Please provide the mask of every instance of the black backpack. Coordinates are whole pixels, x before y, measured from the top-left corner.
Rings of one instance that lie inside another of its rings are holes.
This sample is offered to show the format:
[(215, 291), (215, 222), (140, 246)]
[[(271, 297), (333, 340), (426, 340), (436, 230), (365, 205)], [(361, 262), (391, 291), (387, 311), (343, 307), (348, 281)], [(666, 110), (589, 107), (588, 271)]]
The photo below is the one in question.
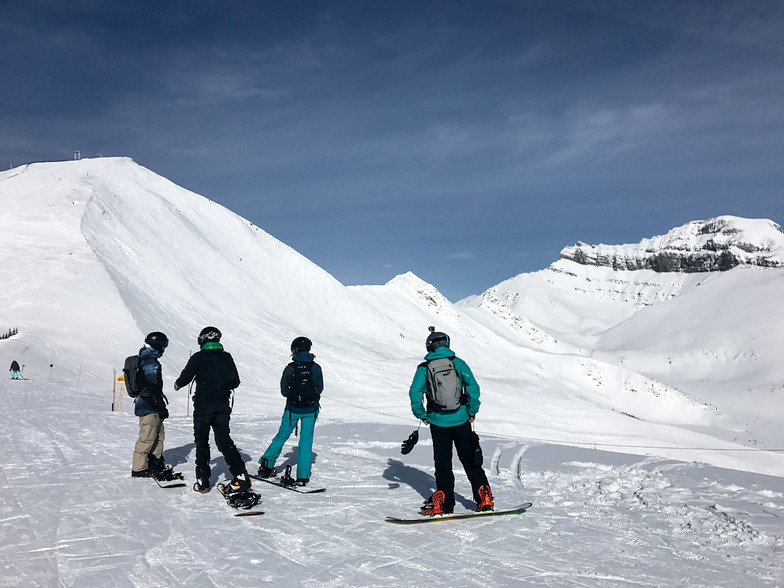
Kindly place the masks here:
[(293, 368), (293, 372), (289, 378), (289, 392), (287, 398), (289, 404), (294, 407), (301, 408), (309, 407), (319, 402), (319, 396), (316, 392), (312, 362), (299, 362), (295, 361), (288, 364)]
[(125, 359), (123, 370), (125, 384), (128, 395), (132, 398), (138, 397), (146, 388), (147, 384), (143, 371), (140, 364), (140, 357), (137, 355), (132, 355)]
[(196, 377), (196, 381), (200, 394), (213, 397), (223, 396), (228, 397), (233, 389), (239, 384), (236, 367), (230, 354), (226, 352), (217, 352), (209, 351), (204, 353), (203, 363)]

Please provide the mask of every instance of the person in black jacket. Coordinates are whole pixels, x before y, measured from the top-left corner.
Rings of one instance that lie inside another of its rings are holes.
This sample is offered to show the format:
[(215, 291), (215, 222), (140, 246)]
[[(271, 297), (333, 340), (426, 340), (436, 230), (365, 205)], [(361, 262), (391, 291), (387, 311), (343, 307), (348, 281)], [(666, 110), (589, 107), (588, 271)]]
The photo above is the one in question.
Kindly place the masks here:
[(211, 475), (209, 435), (212, 428), (218, 450), (223, 454), (233, 478), (231, 483), (223, 486), (224, 491), (233, 492), (248, 491), (251, 485), (244, 462), (230, 435), (230, 397), (234, 389), (239, 386), (240, 380), (236, 366), (231, 355), (223, 350), (220, 340), (222, 335), (219, 329), (212, 327), (205, 327), (198, 337), (199, 351), (192, 355), (174, 385), (175, 391), (185, 386), (195, 379), (196, 386), (193, 398), (194, 438), (196, 449), (196, 482), (193, 487), (195, 491), (203, 493), (209, 492)]
[(20, 368), (18, 362), (15, 360), (13, 360), (10, 367), (11, 375), (12, 379), (19, 379), (19, 374)]

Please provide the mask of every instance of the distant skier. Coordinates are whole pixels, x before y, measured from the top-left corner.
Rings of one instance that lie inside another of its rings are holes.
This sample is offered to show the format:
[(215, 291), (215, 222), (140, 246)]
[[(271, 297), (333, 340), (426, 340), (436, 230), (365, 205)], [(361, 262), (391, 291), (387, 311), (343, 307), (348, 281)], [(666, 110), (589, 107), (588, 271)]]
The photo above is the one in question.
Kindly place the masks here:
[(132, 477), (153, 477), (159, 480), (171, 480), (176, 476), (165, 462), (163, 452), (165, 434), (164, 421), (170, 415), (166, 406), (168, 402), (163, 392), (162, 368), (159, 360), (169, 343), (167, 336), (161, 332), (150, 332), (145, 339), (145, 346), (139, 350), (139, 363), (144, 379), (144, 388), (135, 399), (134, 414), (139, 417), (139, 437), (134, 448), (132, 471)]
[(197, 340), (200, 350), (191, 356), (174, 385), (175, 391), (188, 385), (195, 379), (196, 385), (193, 397), (194, 440), (196, 448), (196, 482), (193, 487), (196, 492), (206, 493), (210, 491), (210, 431), (212, 429), (218, 450), (222, 453), (233, 477), (231, 482), (223, 486), (224, 492), (244, 492), (250, 490), (251, 484), (244, 462), (230, 435), (231, 394), (241, 383), (235, 363), (231, 355), (224, 350), (220, 340), (223, 334), (216, 327), (208, 326), (201, 330)]
[(17, 380), (20, 376), (19, 371), (20, 373), (20, 367), (17, 361), (13, 360), (10, 367), (11, 377), (13, 379)]
[[(481, 448), (471, 426), (480, 406), (480, 389), (468, 365), (450, 350), (449, 338), (445, 333), (433, 331), (431, 326), (431, 332), (426, 341), (425, 361), (418, 366), (409, 391), (412, 413), (430, 427), (433, 444), (436, 490), (419, 511), (426, 516), (452, 513), (455, 505), (454, 488), (455, 479), (452, 467), (452, 447), (454, 443), (460, 461), (471, 484), (477, 511), (493, 510), (494, 506), (491, 490), (481, 462)], [(423, 396), (427, 398), (427, 405), (423, 408)]]
[(260, 466), (258, 475), (263, 478), (273, 477), (277, 473), (274, 467), (284, 445), (297, 425), (301, 423), (299, 442), (297, 450), (297, 463), (296, 480), (287, 474), (281, 480), (284, 484), (304, 486), (309, 482), (312, 459), (312, 447), (315, 425), (318, 416), (320, 396), (323, 390), (323, 376), (321, 368), (314, 360), (315, 356), (310, 353), (312, 343), (310, 339), (301, 336), (294, 339), (291, 344), (291, 353), (293, 361), (286, 366), (283, 372), (280, 385), (282, 394), (287, 400), (279, 430), (262, 456), (259, 460)]

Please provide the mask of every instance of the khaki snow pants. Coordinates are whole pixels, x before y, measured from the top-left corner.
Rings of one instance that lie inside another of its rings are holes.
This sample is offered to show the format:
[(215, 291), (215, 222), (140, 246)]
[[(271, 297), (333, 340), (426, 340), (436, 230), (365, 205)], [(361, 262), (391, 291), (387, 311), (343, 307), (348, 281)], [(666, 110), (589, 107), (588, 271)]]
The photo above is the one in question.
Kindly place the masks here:
[(160, 418), (158, 412), (140, 417), (139, 425), (139, 437), (134, 447), (132, 471), (141, 471), (148, 468), (148, 455), (151, 454), (158, 458), (162, 458), (163, 454), (163, 447), (165, 434), (164, 429), (164, 423)]

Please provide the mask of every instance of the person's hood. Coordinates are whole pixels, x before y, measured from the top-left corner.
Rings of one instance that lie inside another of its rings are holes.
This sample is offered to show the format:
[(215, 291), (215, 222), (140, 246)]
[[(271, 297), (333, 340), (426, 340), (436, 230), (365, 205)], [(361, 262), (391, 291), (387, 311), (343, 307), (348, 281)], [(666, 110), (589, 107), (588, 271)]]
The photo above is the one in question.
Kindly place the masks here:
[(143, 358), (151, 357), (156, 359), (162, 357), (162, 352), (156, 350), (148, 345), (145, 345), (139, 352), (139, 356)]
[(444, 358), (451, 358), (455, 357), (455, 353), (450, 349), (448, 347), (442, 346), (433, 351), (426, 354), (424, 359), (428, 361), (435, 359)]

